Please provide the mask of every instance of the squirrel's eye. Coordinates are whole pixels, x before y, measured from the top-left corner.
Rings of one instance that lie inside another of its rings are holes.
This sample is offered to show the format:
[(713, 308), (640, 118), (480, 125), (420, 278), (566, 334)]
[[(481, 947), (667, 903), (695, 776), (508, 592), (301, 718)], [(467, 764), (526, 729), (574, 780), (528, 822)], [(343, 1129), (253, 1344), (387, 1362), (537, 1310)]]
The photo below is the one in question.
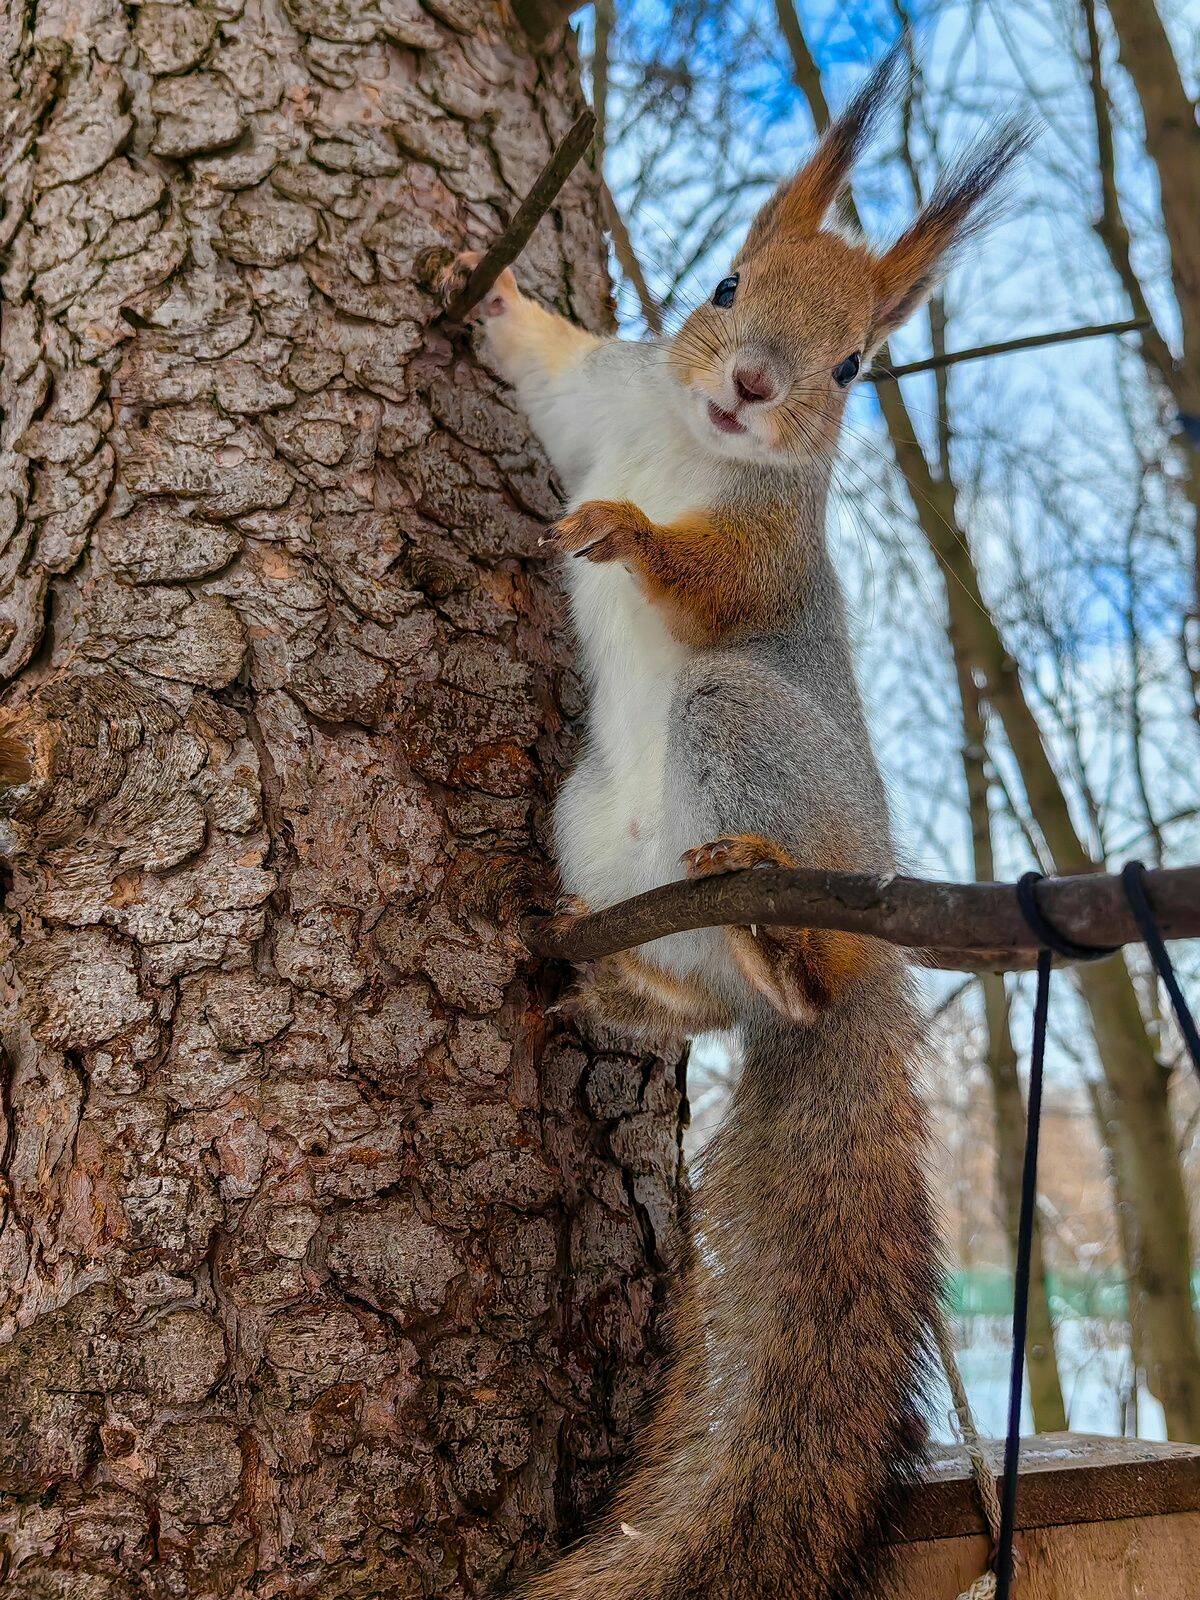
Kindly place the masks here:
[(833, 376), (838, 385), (844, 387), (848, 385), (858, 373), (861, 365), (861, 354), (856, 351), (842, 361), (833, 371)]
[(716, 306), (723, 309), (729, 308), (733, 303), (739, 281), (739, 274), (734, 274), (722, 280), (718, 285), (712, 297), (712, 303)]

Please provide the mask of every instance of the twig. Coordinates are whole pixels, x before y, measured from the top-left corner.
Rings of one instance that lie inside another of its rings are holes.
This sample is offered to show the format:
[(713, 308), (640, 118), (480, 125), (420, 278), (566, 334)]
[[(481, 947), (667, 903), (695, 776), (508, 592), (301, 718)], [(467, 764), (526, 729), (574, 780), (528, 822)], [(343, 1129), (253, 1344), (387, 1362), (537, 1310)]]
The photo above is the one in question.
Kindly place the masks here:
[(910, 363), (881, 368), (867, 375), (875, 382), (889, 382), (908, 375), (946, 367), (985, 357), (1108, 335), (1115, 335), (1147, 329), (1150, 325), (1149, 317), (1139, 316), (1117, 322), (1086, 326), (1027, 336), (946, 353)]
[[(538, 954), (583, 962), (677, 932), (718, 925), (787, 925), (832, 929), (869, 935), (922, 953), (923, 963), (959, 970), (1005, 970), (1033, 964), (1038, 942), (1022, 918), (1012, 885), (944, 883), (906, 877), (759, 868), (696, 880), (675, 882), (570, 923), (537, 922), (527, 931), (528, 943)], [(1039, 903), (1052, 924), (1077, 943), (1108, 947), (1141, 939), (1118, 876), (1092, 873), (1043, 880), (1038, 889)], [(1146, 884), (1165, 938), (1200, 936), (1200, 866), (1149, 871)]]
[(541, 218), (549, 211), (566, 181), (592, 140), (595, 126), (594, 112), (586, 107), (560, 142), (507, 226), (488, 248), (472, 271), (460, 293), (448, 304), (445, 314), (448, 319), (459, 321), (488, 293), (506, 267), (510, 266), (527, 244)]

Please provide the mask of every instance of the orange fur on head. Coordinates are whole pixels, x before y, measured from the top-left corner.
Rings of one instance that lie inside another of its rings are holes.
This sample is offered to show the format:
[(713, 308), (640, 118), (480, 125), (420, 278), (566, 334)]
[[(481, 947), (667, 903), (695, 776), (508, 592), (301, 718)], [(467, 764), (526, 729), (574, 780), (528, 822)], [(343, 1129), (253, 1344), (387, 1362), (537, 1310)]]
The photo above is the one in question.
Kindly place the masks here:
[[(859, 367), (932, 293), (951, 251), (986, 220), (981, 206), (1027, 141), (1025, 132), (1009, 124), (942, 176), (923, 210), (892, 246), (878, 255), (865, 243), (825, 227), (832, 206), (848, 181), (851, 165), (887, 101), (905, 48), (903, 38), (822, 138), (811, 160), (765, 204), (752, 226), (722, 295), (694, 309), (674, 338), (667, 358), (671, 371), (698, 411), (710, 404), (719, 414), (713, 428), (732, 436), (727, 446), (713, 433), (713, 447), (752, 458), (828, 456), (839, 432), (847, 389)], [(748, 373), (771, 392), (761, 395), (738, 387), (738, 375)], [(704, 439), (710, 439), (702, 420), (695, 422)]]

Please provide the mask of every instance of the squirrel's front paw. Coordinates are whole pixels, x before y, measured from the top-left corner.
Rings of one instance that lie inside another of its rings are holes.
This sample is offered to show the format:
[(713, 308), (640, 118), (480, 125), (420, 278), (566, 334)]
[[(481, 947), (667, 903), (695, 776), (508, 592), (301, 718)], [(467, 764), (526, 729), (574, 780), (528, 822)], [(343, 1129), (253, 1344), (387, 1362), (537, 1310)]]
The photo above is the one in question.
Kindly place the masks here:
[(553, 915), (546, 919), (545, 930), (552, 935), (569, 932), (573, 925), (581, 919), (591, 915), (592, 909), (589, 903), (580, 896), (568, 894), (560, 894), (557, 900)]
[(573, 556), (581, 556), (593, 562), (605, 562), (620, 559), (631, 551), (637, 535), (639, 513), (628, 502), (595, 500), (586, 502), (577, 509), (563, 517), (544, 541)]
[[(467, 312), (467, 320), (483, 317), (496, 317), (511, 309), (521, 297), (515, 276), (511, 268), (505, 268), (494, 284), (476, 305)], [(443, 269), (436, 282), (444, 305), (450, 306), (465, 289), (471, 274), (483, 257), (483, 252), (465, 251), (460, 253)]]
[(758, 835), (738, 835), (712, 841), (684, 852), (680, 860), (689, 878), (705, 877), (754, 867), (794, 867), (794, 860), (784, 848), (775, 842)]
[(553, 915), (549, 920), (551, 927), (563, 931), (580, 919), (592, 915), (592, 908), (588, 902), (580, 896), (571, 894), (563, 894), (558, 897)]

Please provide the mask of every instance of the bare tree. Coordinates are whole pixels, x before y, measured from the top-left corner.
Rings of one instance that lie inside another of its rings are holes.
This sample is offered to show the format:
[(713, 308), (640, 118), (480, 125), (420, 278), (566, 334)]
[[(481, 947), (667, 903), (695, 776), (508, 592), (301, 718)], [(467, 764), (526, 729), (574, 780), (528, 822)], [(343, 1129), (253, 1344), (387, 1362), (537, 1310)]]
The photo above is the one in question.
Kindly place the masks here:
[[(1160, 1067), (1125, 960), (1115, 960), (1077, 974), (1109, 1086), (1116, 1135), (1124, 1147), (1123, 1165), (1140, 1224), (1141, 1249), (1136, 1263), (1137, 1291), (1143, 1300), (1151, 1389), (1162, 1400), (1172, 1437), (1200, 1438), (1200, 1343), (1192, 1301), (1190, 1220), (1169, 1096), (1169, 1081)], [(1027, 694), (1022, 673), (986, 601), (952, 476), (939, 474), (922, 447), (915, 420), (897, 383), (880, 387), (879, 398), (893, 450), (911, 489), (916, 520), (944, 574), (948, 637), (959, 674), (969, 674), (1002, 727), (1049, 859), (1060, 872), (1094, 871), (1100, 865), (1076, 827), (1067, 793)], [(819, 127), (828, 120), (828, 107), (816, 62), (807, 49), (796, 61), (796, 71)]]
[[(1194, 620), (1200, 624), (1200, 434), (1200, 138), (1195, 105), (1184, 84), (1182, 73), (1156, 0), (1104, 0), (1117, 42), (1119, 60), (1134, 88), (1142, 117), (1142, 141), (1158, 180), (1162, 227), (1169, 258), (1169, 278), (1179, 319), (1179, 351), (1175, 356), (1154, 317), (1141, 345), (1149, 368), (1169, 393), (1175, 405), (1183, 454), (1183, 481), (1196, 521)], [(1131, 304), (1142, 314), (1150, 314), (1149, 302), (1136, 264), (1118, 176), (1112, 109), (1106, 86), (1095, 0), (1080, 0), (1086, 39), (1086, 66), (1094, 111), (1101, 208), (1095, 226)]]
[[(7, 1597), (480, 1594), (593, 1502), (625, 1447), (650, 1375), (664, 1274), (676, 1249), (681, 1091), (674, 1065), (575, 1037), (552, 1011), (557, 975), (529, 959), (513, 930), (517, 907), (548, 892), (543, 819), (579, 700), (563, 609), (536, 542), (557, 501), (547, 467), (495, 383), (442, 325), (417, 269), (424, 251), (486, 242), (579, 108), (573, 50), (560, 39), (542, 56), (495, 5), (149, 4), (11, 7), (4, 42), (0, 519), (6, 876), (0, 1086), (0, 1580)], [(522, 267), (533, 290), (593, 327), (609, 318), (595, 179), (579, 172)]]

